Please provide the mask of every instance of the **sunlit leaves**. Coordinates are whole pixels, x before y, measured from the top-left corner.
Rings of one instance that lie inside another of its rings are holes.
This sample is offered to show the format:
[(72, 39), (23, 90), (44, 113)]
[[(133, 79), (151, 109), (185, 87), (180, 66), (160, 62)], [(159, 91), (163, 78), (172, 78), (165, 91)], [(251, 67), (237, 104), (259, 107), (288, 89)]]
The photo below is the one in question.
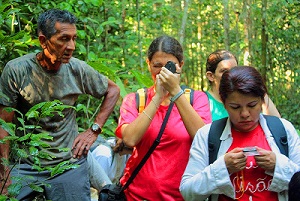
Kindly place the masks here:
[(55, 176), (62, 173), (67, 170), (77, 168), (79, 165), (69, 163), (68, 161), (66, 161), (59, 163), (59, 164), (52, 168), (50, 167), (45, 168), (51, 172), (51, 177)]
[[(23, 160), (29, 157), (34, 161), (33, 169), (40, 171), (49, 170), (52, 176), (60, 174), (67, 170), (78, 167), (77, 165), (71, 164), (67, 161), (62, 163), (57, 166), (51, 167), (41, 167), (41, 160), (46, 160), (51, 161), (56, 156), (53, 156), (47, 152), (47, 149), (58, 149), (55, 147), (51, 147), (48, 141), (52, 141), (53, 137), (48, 134), (50, 133), (41, 131), (42, 127), (38, 123), (41, 119), (49, 117), (53, 117), (55, 115), (62, 117), (64, 116), (63, 111), (66, 109), (75, 109), (75, 108), (64, 104), (57, 100), (49, 102), (42, 102), (30, 108), (28, 112), (24, 115), (17, 110), (9, 107), (4, 109), (8, 112), (14, 112), (20, 116), (17, 118), (19, 127), (17, 128), (18, 134), (17, 136), (15, 132), (17, 126), (13, 123), (8, 123), (1, 119), (0, 120), (0, 126), (7, 131), (9, 135), (0, 140), (0, 143), (5, 143), (8, 141), (10, 142), (11, 150), (10, 155), (13, 157), (17, 164), (19, 160)], [(49, 185), (39, 181), (39, 183), (31, 182), (33, 183), (26, 183), (22, 182), (26, 178), (18, 177), (14, 177), (14, 181), (19, 181), (9, 186), (8, 190), (11, 196), (14, 196), (18, 194), (23, 185), (27, 185), (33, 190), (39, 192), (43, 191), (42, 185)], [(71, 150), (68, 148), (61, 148), (57, 150), (60, 152)], [(2, 157), (2, 163), (8, 165), (8, 160)], [(32, 125), (27, 125), (28, 120), (34, 120)]]

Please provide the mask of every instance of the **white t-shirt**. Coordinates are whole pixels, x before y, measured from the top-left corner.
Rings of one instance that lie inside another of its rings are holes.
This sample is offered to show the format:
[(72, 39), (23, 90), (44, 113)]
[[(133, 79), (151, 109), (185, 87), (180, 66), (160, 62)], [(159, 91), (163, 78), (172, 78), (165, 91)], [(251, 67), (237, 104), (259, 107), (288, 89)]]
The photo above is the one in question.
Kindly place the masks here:
[(106, 141), (108, 142), (100, 143), (92, 152), (93, 156), (96, 160), (102, 167), (110, 179), (111, 179), (112, 183), (114, 183), (118, 182), (123, 173), (127, 160), (129, 157), (129, 155), (124, 155), (120, 156), (118, 153), (114, 153), (112, 149), (111, 144), (115, 142), (115, 138), (110, 138)]

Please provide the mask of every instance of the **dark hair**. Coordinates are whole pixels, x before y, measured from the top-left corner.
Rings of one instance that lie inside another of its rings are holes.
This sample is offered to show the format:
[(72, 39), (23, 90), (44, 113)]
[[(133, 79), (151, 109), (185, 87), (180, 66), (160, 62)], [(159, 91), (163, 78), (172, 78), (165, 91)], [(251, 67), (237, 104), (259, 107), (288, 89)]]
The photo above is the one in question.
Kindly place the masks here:
[(38, 26), (38, 33), (40, 33), (40, 32), (45, 35), (47, 39), (50, 39), (56, 32), (55, 26), (56, 22), (67, 23), (74, 24), (77, 22), (77, 18), (71, 13), (69, 11), (56, 9), (51, 9), (46, 11), (39, 16), (37, 24)]
[(221, 61), (229, 59), (235, 59), (237, 63), (238, 63), (237, 59), (234, 54), (233, 55), (230, 51), (224, 50), (216, 50), (208, 56), (206, 64), (206, 72), (208, 71), (212, 71), (210, 72), (215, 73), (217, 66)]
[(152, 42), (149, 47), (147, 54), (147, 56), (150, 62), (152, 59), (154, 54), (159, 51), (174, 55), (178, 60), (179, 62), (183, 61), (183, 51), (182, 47), (178, 41), (174, 38), (169, 36), (161, 36), (152, 41)]
[(299, 192), (300, 184), (300, 172), (296, 172), (292, 177), (289, 183), (288, 188), (288, 200), (290, 201), (294, 201), (299, 199), (300, 195), (300, 190)]
[(221, 78), (219, 90), (219, 93), (222, 101), (224, 104), (229, 94), (236, 91), (243, 94), (247, 94), (258, 97), (261, 97), (262, 100), (264, 100), (264, 97), (267, 92), (267, 89), (261, 75), (254, 67), (246, 66), (236, 66), (238, 67), (234, 67), (229, 70), (224, 72)]

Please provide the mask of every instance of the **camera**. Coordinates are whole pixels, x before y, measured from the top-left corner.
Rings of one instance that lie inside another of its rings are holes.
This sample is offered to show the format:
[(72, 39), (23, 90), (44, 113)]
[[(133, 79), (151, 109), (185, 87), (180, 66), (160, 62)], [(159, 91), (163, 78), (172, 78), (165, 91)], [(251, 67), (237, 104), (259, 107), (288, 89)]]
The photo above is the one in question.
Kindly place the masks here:
[(174, 62), (170, 61), (169, 60), (165, 66), (165, 68), (166, 68), (173, 73), (177, 72), (176, 71), (176, 67)]
[(254, 147), (246, 147), (243, 149), (243, 153), (247, 156), (251, 156), (260, 155), (257, 151), (258, 150)]

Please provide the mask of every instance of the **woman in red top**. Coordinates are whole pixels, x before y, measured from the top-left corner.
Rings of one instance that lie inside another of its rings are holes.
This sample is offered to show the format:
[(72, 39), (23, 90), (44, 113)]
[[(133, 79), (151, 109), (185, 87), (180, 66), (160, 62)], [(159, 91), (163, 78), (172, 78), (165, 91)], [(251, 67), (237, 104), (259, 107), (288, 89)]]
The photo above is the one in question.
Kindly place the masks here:
[[(193, 201), (204, 200), (210, 196), (212, 201), (231, 201), (235, 200), (246, 201), (259, 201), (263, 200), (274, 201), (288, 201), (287, 196), (288, 184), (293, 174), (300, 170), (300, 139), (294, 126), (288, 121), (284, 119), (278, 118), (278, 123), (282, 125), (286, 131), (288, 156), (281, 152), (279, 146), (281, 145), (275, 141), (273, 129), (279, 128), (267, 123), (267, 117), (261, 114), (262, 106), (267, 90), (261, 75), (255, 68), (247, 66), (241, 66), (239, 67), (234, 67), (223, 73), (221, 80), (219, 89), (221, 99), (230, 117), (226, 119), (226, 124), (219, 139), (220, 143), (220, 147), (214, 147), (217, 152), (217, 159), (211, 164), (209, 160), (209, 145), (208, 138), (211, 124), (206, 125), (197, 131), (191, 147), (189, 161), (181, 181), (180, 190), (186, 201)], [(285, 135), (282, 132), (280, 136)]]
[[(172, 97), (175, 103), (163, 134), (160, 143), (156, 148), (132, 182), (125, 191), (127, 200), (183, 200), (179, 190), (180, 181), (189, 157), (189, 151), (193, 137), (198, 129), (206, 124), (211, 122), (211, 115), (207, 97), (204, 92), (194, 90), (193, 102), (192, 106), (183, 95), (180, 86), (180, 75), (183, 65), (183, 51), (181, 46), (177, 40), (168, 36), (162, 36), (154, 40), (149, 47), (147, 60), (148, 68), (151, 74), (155, 84), (147, 90), (147, 102), (144, 110), (139, 114), (136, 106), (135, 93), (128, 94), (124, 99), (120, 111), (120, 118), (118, 127), (116, 131), (116, 135), (122, 138), (127, 147), (134, 147), (134, 151), (125, 168), (124, 175), (121, 180), (121, 184), (124, 185), (134, 170), (151, 146), (158, 134)], [(164, 67), (169, 60), (176, 64), (176, 72), (174, 74)]]

